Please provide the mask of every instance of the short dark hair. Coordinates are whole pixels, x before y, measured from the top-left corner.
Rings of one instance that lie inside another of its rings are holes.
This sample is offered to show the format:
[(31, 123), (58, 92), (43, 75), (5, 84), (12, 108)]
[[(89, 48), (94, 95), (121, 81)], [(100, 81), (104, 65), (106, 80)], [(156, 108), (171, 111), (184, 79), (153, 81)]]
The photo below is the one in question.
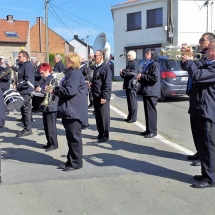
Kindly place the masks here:
[(214, 40), (215, 39), (215, 35), (213, 33), (207, 32), (203, 34), (202, 37), (207, 36), (207, 39), (210, 40)]
[(146, 53), (150, 52), (151, 54), (151, 59), (154, 61), (158, 61), (158, 56), (155, 50), (153, 50), (149, 48), (145, 50), (145, 54)]
[(21, 51), (18, 53), (23, 55), (23, 57), (26, 57), (24, 58), (29, 59), (30, 58), (28, 52), (26, 51)]

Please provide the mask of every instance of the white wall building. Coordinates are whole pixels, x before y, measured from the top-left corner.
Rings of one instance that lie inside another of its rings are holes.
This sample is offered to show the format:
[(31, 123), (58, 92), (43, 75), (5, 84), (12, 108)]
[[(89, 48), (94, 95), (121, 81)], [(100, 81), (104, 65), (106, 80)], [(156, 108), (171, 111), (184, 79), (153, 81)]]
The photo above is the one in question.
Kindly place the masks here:
[(185, 42), (189, 44), (198, 44), (198, 41), (202, 34), (206, 32), (210, 32), (214, 33), (215, 27), (215, 22), (213, 10), (213, 1), (208, 1), (208, 6), (203, 6), (206, 1), (180, 0), (131, 0), (111, 7), (111, 10), (114, 22), (114, 52), (115, 74), (115, 78), (119, 77), (119, 70), (126, 67), (126, 57), (120, 57), (123, 53), (125, 54), (130, 50), (135, 50), (137, 54), (137, 60), (142, 59), (144, 55), (144, 50), (147, 48), (154, 48), (158, 50), (163, 46), (169, 43), (173, 43), (173, 45), (178, 46)]
[(75, 48), (74, 51), (75, 52), (79, 54), (79, 55), (83, 55), (85, 58), (85, 60), (88, 60), (88, 55), (89, 53), (93, 53), (93, 50), (91, 46), (90, 46), (82, 40), (78, 38), (78, 35), (74, 35), (74, 37), (69, 43)]

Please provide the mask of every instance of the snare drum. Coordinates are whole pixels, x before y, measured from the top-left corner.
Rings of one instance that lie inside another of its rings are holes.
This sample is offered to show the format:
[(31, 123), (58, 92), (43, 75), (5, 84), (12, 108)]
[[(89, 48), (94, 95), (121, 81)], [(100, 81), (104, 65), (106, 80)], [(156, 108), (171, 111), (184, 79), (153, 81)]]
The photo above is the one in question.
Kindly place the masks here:
[(6, 106), (7, 110), (12, 111), (16, 110), (14, 109), (19, 109), (23, 106), (24, 102), (24, 100), (21, 96), (19, 92), (13, 89), (8, 89), (10, 90), (6, 90), (3, 94), (4, 98), (4, 102)]

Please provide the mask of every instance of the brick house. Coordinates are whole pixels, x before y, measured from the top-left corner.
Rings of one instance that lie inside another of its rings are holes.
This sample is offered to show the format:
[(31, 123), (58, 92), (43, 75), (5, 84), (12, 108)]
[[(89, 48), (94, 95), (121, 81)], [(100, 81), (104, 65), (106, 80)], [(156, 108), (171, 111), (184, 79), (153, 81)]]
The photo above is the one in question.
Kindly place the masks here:
[[(46, 55), (45, 50), (45, 24), (43, 24), (43, 20), (42, 17), (37, 17), (36, 20), (36, 24), (31, 27), (30, 30), (31, 43), (30, 47), (31, 53), (31, 57), (39, 57), (39, 58), (41, 62), (45, 61), (45, 59), (41, 60), (41, 57), (45, 58)], [(67, 42), (64, 38), (49, 28), (48, 29), (48, 39), (49, 49), (49, 53), (56, 54), (54, 53), (66, 54), (70, 52), (74, 52), (74, 47)]]
[(12, 15), (7, 15), (7, 19), (0, 19), (0, 27), (1, 25), (0, 32), (0, 56), (4, 56), (5, 57), (9, 60), (13, 62), (15, 62), (16, 59), (19, 51), (23, 50), (22, 49), (27, 51), (28, 53), (30, 50), (30, 25), (29, 21), (18, 20), (14, 20)]

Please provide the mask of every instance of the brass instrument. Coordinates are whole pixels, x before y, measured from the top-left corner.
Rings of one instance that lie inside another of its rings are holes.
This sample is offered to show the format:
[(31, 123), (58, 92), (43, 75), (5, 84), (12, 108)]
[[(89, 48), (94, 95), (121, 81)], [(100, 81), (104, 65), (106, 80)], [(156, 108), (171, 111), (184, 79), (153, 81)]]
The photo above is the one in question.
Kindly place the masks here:
[(12, 69), (10, 67), (8, 70), (0, 75), (0, 79), (5, 76), (12, 72)]
[(55, 78), (51, 79), (50, 83), (47, 90), (46, 91), (46, 95), (44, 100), (42, 104), (40, 105), (45, 106), (47, 106), (45, 107), (49, 106), (49, 105), (52, 101), (53, 94), (49, 92), (49, 90), (55, 88), (57, 81), (62, 80), (58, 77), (61, 76), (61, 77), (64, 76), (64, 73), (60, 73), (58, 74), (57, 74)]
[(169, 46), (168, 48), (168, 46), (164, 48), (161, 48), (160, 53), (163, 56), (167, 56), (169, 59), (174, 60), (181, 60), (181, 58), (183, 55), (187, 55), (194, 58), (192, 59), (195, 60), (199, 60), (204, 56), (206, 56), (206, 54), (202, 54), (197, 51), (197, 48), (194, 48), (195, 51), (192, 51), (194, 49), (190, 46), (187, 46), (185, 49), (191, 50), (189, 51), (181, 51), (182, 48), (186, 46), (179, 47), (175, 46)]

